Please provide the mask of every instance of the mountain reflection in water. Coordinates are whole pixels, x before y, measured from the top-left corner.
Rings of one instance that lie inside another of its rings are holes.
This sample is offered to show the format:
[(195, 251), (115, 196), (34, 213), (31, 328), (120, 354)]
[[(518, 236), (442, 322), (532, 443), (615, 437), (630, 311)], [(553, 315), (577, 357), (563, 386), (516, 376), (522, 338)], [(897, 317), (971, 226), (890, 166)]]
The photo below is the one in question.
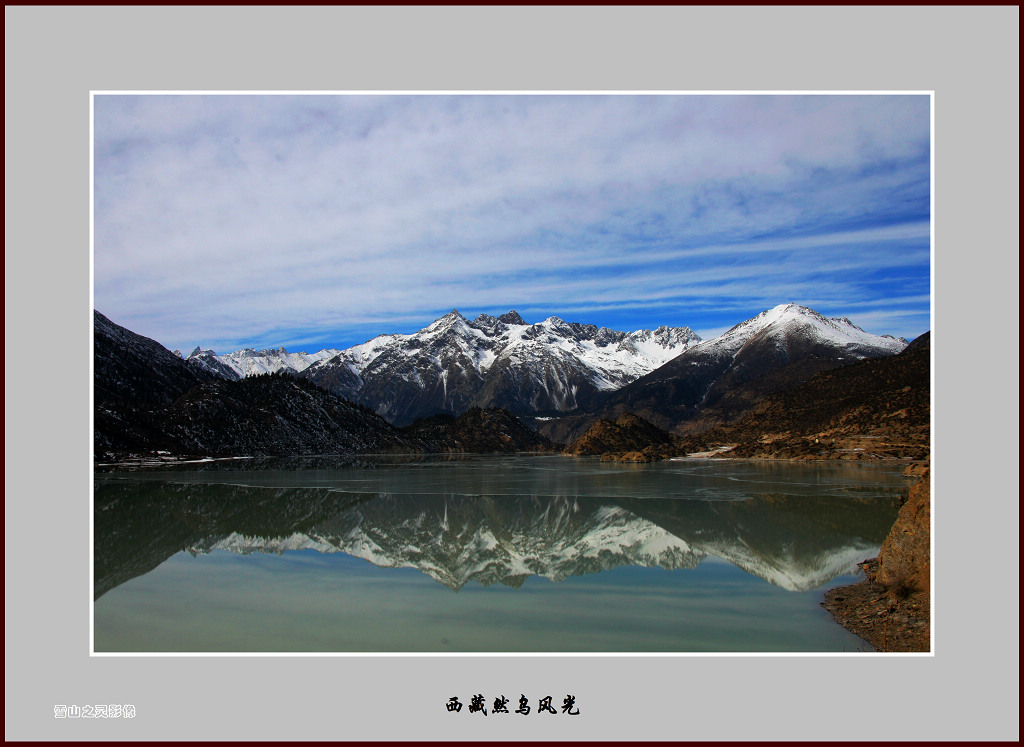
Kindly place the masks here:
[(326, 553), (341, 552), (381, 567), (414, 567), (456, 592), (470, 582), (518, 588), (532, 574), (555, 581), (623, 566), (693, 569), (707, 556), (718, 557), (777, 586), (798, 592), (818, 588), (877, 551), (898, 512), (896, 488), (857, 489), (856, 474), (828, 469), (772, 474), (774, 465), (713, 466), (690, 463), (646, 465), (634, 470), (557, 457), (527, 457), (455, 462), (363, 462), (340, 469), (327, 463), (305, 464), (302, 469), (182, 471), (97, 476), (95, 491), (95, 597), (150, 571), (178, 552), (280, 553), (308, 548)]

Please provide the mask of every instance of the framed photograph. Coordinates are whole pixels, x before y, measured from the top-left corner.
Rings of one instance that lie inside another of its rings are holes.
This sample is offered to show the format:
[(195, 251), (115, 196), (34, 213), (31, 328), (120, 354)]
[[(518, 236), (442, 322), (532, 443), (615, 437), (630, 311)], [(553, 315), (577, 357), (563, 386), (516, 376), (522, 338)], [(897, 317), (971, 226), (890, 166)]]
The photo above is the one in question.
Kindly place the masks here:
[(887, 602), (844, 610), (862, 637), (841, 628), (820, 608), (824, 592), (852, 581), (890, 534), (909, 484), (927, 470), (930, 455), (931, 97), (928, 93), (715, 93), (135, 94), (96, 92), (93, 97), (95, 363), (94, 642), (95, 652), (544, 653), (930, 651), (930, 525), (925, 517), (898, 529), (900, 567), (865, 593)]
[[(8, 562), (36, 559), (8, 578), (8, 661), (24, 686), (9, 689), (9, 739), (40, 739), (263, 739), (286, 740), (709, 740), (929, 738), (1014, 738), (1015, 671), (992, 664), (1015, 639), (1013, 594), (993, 599), (985, 637), (957, 598), (967, 572), (955, 549), (982, 536), (996, 570), (1012, 556), (1015, 501), (986, 517), (957, 498), (972, 490), (1001, 496), (1007, 487), (957, 458), (984, 427), (994, 457), (1017, 453), (1014, 422), (985, 415), (1008, 409), (1014, 368), (992, 319), (1013, 318), (1016, 302), (1015, 178), (1002, 164), (1015, 135), (1017, 96), (999, 71), (1018, 68), (1012, 9), (750, 8), (714, 8), (9, 8), (7, 296), (8, 366)], [(835, 716), (891, 677), (902, 684), (891, 714), (835, 732)], [(982, 387), (962, 341), (991, 360)], [(895, 714), (925, 706), (933, 718), (916, 727)]]

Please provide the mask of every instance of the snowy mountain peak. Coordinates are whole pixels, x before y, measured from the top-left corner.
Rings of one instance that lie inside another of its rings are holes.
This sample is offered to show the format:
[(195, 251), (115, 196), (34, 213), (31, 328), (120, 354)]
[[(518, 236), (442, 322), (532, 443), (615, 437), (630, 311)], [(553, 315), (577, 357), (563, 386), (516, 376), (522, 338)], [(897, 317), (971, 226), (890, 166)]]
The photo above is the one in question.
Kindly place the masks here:
[(477, 318), (472, 321), (467, 323), (469, 326), (482, 332), (487, 336), (492, 337), (502, 334), (508, 330), (508, 326), (498, 318), (487, 314), (480, 314)]
[(514, 310), (511, 310), (497, 317), (499, 322), (510, 325), (526, 325), (527, 323), (523, 319), (518, 312)]
[(259, 357), (269, 357), (280, 358), (288, 355), (287, 350), (283, 347), (262, 349), (258, 351), (254, 348), (246, 348), (241, 351), (238, 351), (235, 355), (252, 358)]
[(906, 342), (892, 337), (869, 334), (844, 317), (828, 318), (807, 307), (792, 303), (778, 305), (736, 325), (718, 337), (700, 343), (692, 350), (734, 356), (741, 349), (757, 341), (787, 349), (795, 344), (809, 345), (818, 344), (839, 351), (844, 351), (856, 359), (899, 353), (906, 346)]
[(762, 327), (775, 323), (784, 319), (795, 319), (804, 316), (819, 317), (824, 318), (810, 308), (793, 303), (785, 303), (761, 312), (750, 320), (741, 324), (745, 324), (753, 322), (756, 327), (760, 321)]
[(433, 322), (421, 331), (420, 333), (442, 331), (461, 324), (469, 324), (463, 315), (456, 309), (452, 309), (451, 311)]
[(506, 332), (510, 326), (529, 326), (516, 311), (512, 310), (497, 317), (487, 314), (482, 313), (468, 325), (483, 332), (488, 335), (492, 336)]
[(673, 327), (661, 326), (652, 331), (645, 329), (630, 333), (627, 337), (634, 341), (653, 341), (664, 346), (670, 346), (692, 344), (702, 340), (690, 327)]
[(787, 311), (795, 311), (800, 313), (813, 311), (808, 307), (802, 306), (793, 302), (786, 302), (788, 303), (777, 304), (774, 308), (761, 313), (769, 313), (774, 312), (779, 313), (783, 313)]

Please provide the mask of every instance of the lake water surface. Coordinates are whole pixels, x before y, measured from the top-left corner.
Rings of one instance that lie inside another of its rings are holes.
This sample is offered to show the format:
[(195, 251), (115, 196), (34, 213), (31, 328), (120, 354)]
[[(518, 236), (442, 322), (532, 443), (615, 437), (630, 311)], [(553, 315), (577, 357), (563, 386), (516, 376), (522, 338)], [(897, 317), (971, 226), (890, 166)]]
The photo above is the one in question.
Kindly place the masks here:
[(374, 457), (213, 463), (147, 471), (96, 474), (94, 503), (94, 645), (97, 652), (729, 652), (868, 651), (867, 643), (835, 624), (820, 606), (825, 589), (851, 582), (857, 562), (875, 555), (897, 514), (902, 465), (685, 459), (646, 464), (621, 464), (553, 456), (469, 456), (457, 458)]

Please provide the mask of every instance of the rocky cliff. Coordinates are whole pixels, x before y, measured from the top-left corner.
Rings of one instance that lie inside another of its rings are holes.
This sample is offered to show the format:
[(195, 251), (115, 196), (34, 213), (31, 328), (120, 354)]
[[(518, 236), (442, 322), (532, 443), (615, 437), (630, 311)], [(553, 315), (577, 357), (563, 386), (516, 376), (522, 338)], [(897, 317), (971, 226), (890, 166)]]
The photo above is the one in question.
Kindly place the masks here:
[(878, 556), (861, 564), (866, 578), (859, 583), (834, 589), (826, 593), (824, 606), (840, 624), (864, 639), (879, 651), (926, 652), (930, 650), (930, 576), (931, 572), (930, 511), (930, 469), (912, 486), (892, 528), (883, 543)]
[(876, 581), (888, 589), (902, 588), (907, 594), (930, 593), (931, 560), (930, 545), (930, 471), (925, 471), (920, 480), (910, 489), (906, 503), (902, 506), (896, 521), (879, 552)]

